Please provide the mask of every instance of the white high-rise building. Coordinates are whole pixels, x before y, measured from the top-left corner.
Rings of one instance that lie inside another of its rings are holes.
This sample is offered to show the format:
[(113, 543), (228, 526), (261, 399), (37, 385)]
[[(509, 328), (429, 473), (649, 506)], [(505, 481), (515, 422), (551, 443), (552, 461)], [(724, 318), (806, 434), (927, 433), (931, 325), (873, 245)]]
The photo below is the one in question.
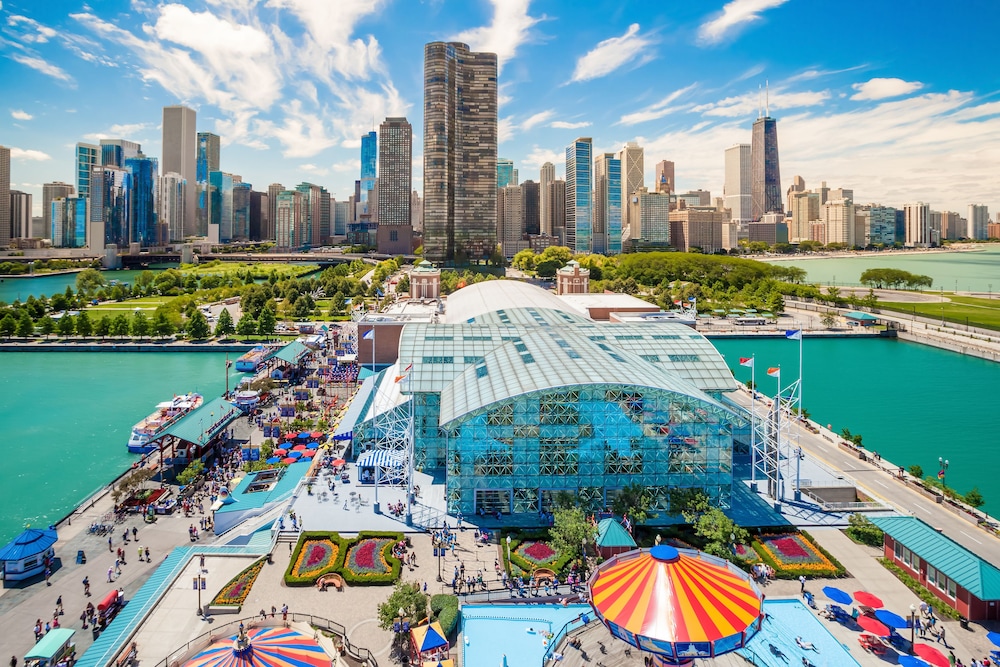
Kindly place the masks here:
[(187, 189), (187, 182), (178, 172), (166, 172), (159, 180), (159, 192), (157, 200), (158, 223), (166, 224), (169, 241), (183, 240), (183, 226), (185, 210)]
[[(821, 206), (821, 219), (826, 227), (826, 233), (827, 243), (840, 243), (845, 244), (847, 248), (852, 248), (856, 245), (855, 232), (855, 214), (853, 202), (849, 199), (832, 199)], [(860, 243), (864, 245), (864, 238)]]
[(549, 201), (549, 183), (555, 180), (555, 167), (553, 163), (549, 162), (545, 162), (541, 167), (540, 172), (539, 188), (540, 198), (540, 231), (542, 235), (548, 236), (552, 236), (552, 222)]
[(621, 167), (621, 184), (622, 226), (623, 230), (629, 227), (629, 208), (628, 204), (631, 194), (644, 186), (644, 149), (635, 142), (627, 142), (618, 153)]
[(989, 213), (987, 205), (983, 205), (969, 204), (968, 208), (967, 225), (967, 237), (974, 240), (984, 240), (988, 238), (987, 229), (987, 225), (989, 221)]
[(922, 202), (904, 204), (905, 228), (905, 237), (904, 246), (909, 247), (928, 247), (931, 243), (930, 206)]
[(732, 221), (740, 225), (746, 225), (752, 218), (751, 167), (751, 146), (747, 144), (737, 144), (725, 150), (724, 206), (731, 211)]
[[(162, 134), (162, 161), (160, 166), (164, 174), (171, 172), (177, 173), (189, 184), (195, 184), (197, 173), (197, 148), (196, 111), (181, 104), (163, 107)], [(183, 231), (182, 235), (173, 238), (183, 238), (196, 233), (196, 199), (193, 192), (185, 188)]]

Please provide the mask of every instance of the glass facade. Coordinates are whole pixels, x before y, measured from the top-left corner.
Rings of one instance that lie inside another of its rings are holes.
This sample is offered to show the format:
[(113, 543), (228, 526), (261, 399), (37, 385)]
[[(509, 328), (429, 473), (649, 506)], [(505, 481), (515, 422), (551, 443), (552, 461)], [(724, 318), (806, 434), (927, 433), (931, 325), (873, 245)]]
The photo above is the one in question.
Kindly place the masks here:
[(579, 139), (566, 148), (566, 245), (577, 253), (591, 253), (593, 246), (593, 209), (592, 194), (593, 180), (592, 143), (589, 138)]
[(361, 153), (361, 201), (367, 203), (369, 191), (373, 189), (376, 176), (377, 152), (377, 134), (374, 130), (362, 136)]
[(92, 170), (91, 185), (92, 191), (90, 217), (92, 223), (104, 223), (104, 244), (115, 244), (120, 247), (128, 247), (131, 227), (130, 218), (131, 175), (127, 170), (100, 165)]
[(232, 207), (232, 213), (233, 217), (232, 228), (233, 240), (240, 240), (245, 241), (250, 239), (250, 204), (252, 185), (248, 183), (240, 182), (233, 184)]
[(86, 246), (88, 199), (80, 197), (58, 198), (50, 202), (51, 227), (50, 231), (53, 247), (81, 248)]
[(214, 232), (218, 232), (218, 242), (223, 243), (231, 242), (233, 238), (233, 175), (228, 173), (219, 171), (209, 172), (208, 189), (208, 223), (210, 228), (209, 239), (215, 239)]
[(776, 120), (770, 117), (763, 117), (756, 120), (752, 129), (751, 160), (751, 215), (754, 220), (760, 220), (763, 215), (770, 212), (784, 212), (783, 194), (781, 189), (778, 145), (777, 138)]
[(129, 221), (130, 225), (129, 238), (130, 243), (138, 243), (145, 247), (155, 246), (158, 242), (156, 207), (156, 188), (158, 177), (158, 162), (155, 158), (143, 157), (136, 157), (125, 160), (125, 165), (130, 175)]
[(101, 148), (97, 146), (88, 144), (78, 143), (76, 146), (76, 190), (79, 197), (90, 197), (91, 170), (100, 163)]

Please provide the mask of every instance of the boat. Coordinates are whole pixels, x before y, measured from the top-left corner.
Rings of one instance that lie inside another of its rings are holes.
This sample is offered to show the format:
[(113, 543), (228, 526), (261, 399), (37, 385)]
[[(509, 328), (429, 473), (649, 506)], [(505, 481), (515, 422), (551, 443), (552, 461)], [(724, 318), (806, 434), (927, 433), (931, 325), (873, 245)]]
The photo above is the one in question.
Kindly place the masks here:
[(148, 453), (156, 448), (147, 444), (152, 437), (179, 418), (202, 405), (203, 401), (202, 395), (195, 393), (174, 396), (172, 400), (158, 403), (155, 411), (133, 426), (127, 446), (129, 453)]
[(252, 349), (240, 357), (235, 363), (235, 367), (238, 372), (256, 372), (261, 363), (265, 360), (268, 350), (263, 346), (257, 346)]

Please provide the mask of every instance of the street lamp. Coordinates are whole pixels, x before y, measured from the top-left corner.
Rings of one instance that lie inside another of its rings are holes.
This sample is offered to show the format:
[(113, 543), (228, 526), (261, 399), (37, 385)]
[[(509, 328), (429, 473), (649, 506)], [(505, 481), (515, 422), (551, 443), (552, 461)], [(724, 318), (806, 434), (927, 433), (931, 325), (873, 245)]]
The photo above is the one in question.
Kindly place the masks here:
[(909, 623), (911, 630), (911, 648), (915, 641), (915, 625), (916, 613), (917, 609), (915, 605), (911, 603), (909, 607), (910, 614), (909, 617)]
[(438, 568), (437, 581), (442, 583), (441, 566), (441, 562), (443, 554), (443, 544), (440, 538), (441, 533), (438, 533), (439, 537), (435, 538), (437, 547), (436, 552), (437, 556)]
[(942, 485), (946, 487), (946, 471), (949, 466), (949, 461), (939, 456), (939, 464), (940, 468), (939, 470), (938, 477), (942, 484)]
[(507, 553), (507, 557), (508, 563), (510, 560), (510, 556), (511, 536), (508, 534), (506, 538)]
[(203, 575), (201, 570), (199, 569), (194, 582), (198, 597), (198, 607), (196, 612), (199, 617), (203, 615), (203, 610), (201, 600), (201, 590), (205, 587), (206, 579)]

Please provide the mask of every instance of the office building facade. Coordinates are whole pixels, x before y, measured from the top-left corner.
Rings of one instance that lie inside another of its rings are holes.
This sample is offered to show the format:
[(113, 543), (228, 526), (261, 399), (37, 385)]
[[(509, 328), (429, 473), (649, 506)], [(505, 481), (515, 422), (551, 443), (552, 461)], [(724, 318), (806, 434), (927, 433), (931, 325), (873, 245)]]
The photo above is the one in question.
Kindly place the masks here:
[(614, 255), (621, 253), (622, 221), (622, 166), (620, 158), (613, 153), (604, 153), (596, 159), (594, 165), (594, 213), (593, 252), (601, 254)]
[(76, 194), (81, 197), (90, 197), (90, 179), (93, 168), (101, 164), (101, 148), (97, 145), (82, 143), (77, 143), (75, 149), (76, 181)]
[(33, 238), (32, 221), (32, 194), (23, 192), (10, 190), (10, 231), (11, 239), (26, 238)]
[(617, 156), (620, 162), (621, 176), (621, 193), (619, 201), (622, 207), (622, 229), (628, 228), (630, 209), (628, 205), (631, 194), (644, 186), (644, 149), (635, 142), (627, 142), (619, 152)]
[(552, 236), (552, 225), (549, 208), (549, 184), (555, 180), (555, 167), (553, 163), (549, 162), (544, 162), (540, 169), (539, 187), (540, 203), (540, 233), (548, 236)]
[(276, 247), (282, 250), (293, 250), (301, 248), (304, 244), (302, 240), (304, 224), (303, 222), (304, 214), (303, 194), (296, 190), (283, 190), (275, 195), (275, 206), (276, 216), (275, 221)]
[(425, 45), (424, 76), (424, 249), (426, 259), (433, 262), (456, 263), (488, 258), (497, 246), (496, 192), (497, 136), (497, 56), (492, 53), (471, 52), (466, 44), (435, 42)]
[(747, 144), (737, 144), (725, 150), (725, 175), (723, 195), (725, 208), (730, 209), (732, 221), (740, 225), (744, 225), (752, 219), (751, 168), (751, 146)]
[(379, 129), (378, 171), (380, 175), (377, 204), (377, 220), (376, 240), (379, 253), (393, 254), (408, 254), (412, 252), (412, 127), (405, 117), (391, 117), (384, 120)]
[(988, 238), (987, 231), (987, 225), (989, 222), (989, 213), (988, 206), (984, 205), (968, 204), (967, 227), (967, 237), (973, 240), (985, 240)]
[(125, 160), (138, 156), (141, 152), (141, 145), (135, 142), (119, 139), (100, 139), (101, 161), (101, 165), (125, 169)]
[(781, 185), (776, 120), (768, 116), (757, 118), (753, 125), (751, 151), (751, 219), (758, 220), (766, 213), (784, 211), (783, 199)]
[(509, 185), (519, 185), (515, 176), (516, 172), (513, 161), (507, 158), (498, 157), (497, 162), (497, 189), (503, 188)]
[(129, 172), (125, 169), (109, 165), (101, 165), (93, 169), (91, 175), (90, 222), (87, 237), (87, 245), (91, 250), (104, 251), (106, 244), (113, 244), (121, 248), (128, 248), (130, 241), (130, 206), (129, 201), (131, 188)]
[(141, 155), (125, 160), (125, 167), (129, 175), (128, 185), (129, 189), (129, 243), (138, 243), (142, 247), (150, 247), (158, 245), (160, 238), (157, 227), (156, 204), (156, 196), (158, 181), (158, 161), (154, 158)]
[(46, 230), (52, 229), (51, 204), (55, 199), (64, 199), (73, 196), (75, 192), (74, 186), (63, 182), (55, 182), (51, 183), (44, 183), (42, 189), (42, 203), (43, 223)]
[(76, 248), (86, 247), (87, 242), (87, 227), (89, 199), (81, 197), (54, 198), (50, 203), (49, 219), (51, 223), (50, 237), (53, 247)]
[(547, 201), (548, 215), (551, 226), (550, 235), (558, 240), (559, 245), (566, 246), (566, 185), (565, 181), (560, 179), (551, 181), (547, 189), (548, 193)]
[(672, 193), (676, 191), (675, 186), (675, 166), (672, 161), (664, 160), (657, 163), (655, 167), (655, 191), (658, 192)]
[[(171, 172), (179, 173), (187, 182), (195, 182), (197, 174), (197, 157), (198, 141), (196, 127), (196, 111), (181, 105), (163, 107), (162, 132), (162, 169), (164, 173)], [(196, 201), (192, 198), (188, 198), (185, 190), (184, 217), (184, 231), (194, 230), (196, 223)]]
[(929, 247), (931, 243), (930, 210), (929, 204), (920, 202), (905, 204), (903, 208), (905, 219), (905, 235), (904, 246), (909, 247)]
[(10, 149), (4, 146), (0, 145), (0, 248), (6, 247), (10, 245), (11, 235), (11, 206), (10, 195), (11, 191), (10, 186), (11, 179), (10, 164)]
[(537, 236), (541, 233), (540, 190), (539, 184), (529, 179), (520, 184), (521, 191), (523, 224), (524, 233), (529, 236)]
[(593, 203), (592, 199), (593, 179), (592, 138), (582, 137), (577, 139), (566, 148), (566, 234), (565, 243), (574, 253), (591, 253), (593, 244)]
[(670, 232), (670, 215), (671, 205), (669, 192), (650, 192), (648, 188), (642, 187), (630, 195), (628, 206), (630, 223), (626, 235), (626, 249), (636, 249), (646, 246), (665, 247), (671, 243)]
[(195, 200), (195, 222), (192, 228), (185, 230), (189, 234), (196, 236), (208, 236), (209, 196), (208, 175), (212, 172), (221, 171), (221, 141), (218, 135), (206, 132), (197, 132), (196, 168), (195, 181), (188, 181), (193, 187), (193, 196)]
[(361, 143), (360, 202), (366, 205), (366, 212), (370, 210), (367, 206), (371, 190), (375, 188), (375, 180), (377, 175), (378, 143), (377, 133), (374, 130), (362, 136)]

